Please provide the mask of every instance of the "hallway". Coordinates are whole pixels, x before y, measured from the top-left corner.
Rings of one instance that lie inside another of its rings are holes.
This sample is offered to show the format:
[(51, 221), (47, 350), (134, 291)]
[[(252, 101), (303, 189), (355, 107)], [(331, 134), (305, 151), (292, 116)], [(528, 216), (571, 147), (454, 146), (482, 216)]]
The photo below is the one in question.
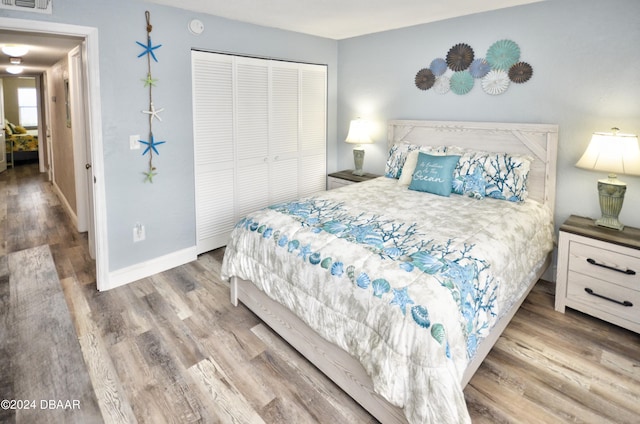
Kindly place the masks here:
[(86, 233), (78, 233), (55, 193), (45, 173), (38, 173), (38, 163), (18, 163), (15, 168), (11, 168), (0, 175), (0, 256), (26, 249), (43, 245), (49, 245), (52, 252), (60, 280), (75, 274), (82, 284), (95, 284), (95, 262), (89, 258)]

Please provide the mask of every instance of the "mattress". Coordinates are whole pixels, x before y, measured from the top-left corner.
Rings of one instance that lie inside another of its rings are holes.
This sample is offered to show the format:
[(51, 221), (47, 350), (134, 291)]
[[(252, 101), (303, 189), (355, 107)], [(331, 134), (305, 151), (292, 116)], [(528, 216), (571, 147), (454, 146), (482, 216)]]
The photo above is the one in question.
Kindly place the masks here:
[(375, 391), (393, 404), (403, 408), (409, 423), (463, 423), (469, 420), (460, 380), (480, 341), (487, 336), (498, 319), (525, 291), (534, 271), (553, 247), (552, 213), (547, 207), (533, 200), (513, 202), (488, 198), (479, 199), (453, 194), (447, 197), (409, 190), (395, 179), (383, 177), (294, 201), (275, 205), (248, 215), (236, 225), (226, 249), (222, 269), (222, 278), (237, 277), (251, 281), (271, 298), (293, 312), (324, 338), (342, 348), (359, 361), (372, 379)]

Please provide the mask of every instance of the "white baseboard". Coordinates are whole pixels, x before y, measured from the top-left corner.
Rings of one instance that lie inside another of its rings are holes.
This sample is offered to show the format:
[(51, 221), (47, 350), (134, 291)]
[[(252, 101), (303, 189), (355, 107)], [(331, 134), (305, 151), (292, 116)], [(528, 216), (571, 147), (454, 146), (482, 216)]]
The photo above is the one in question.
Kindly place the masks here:
[(150, 276), (187, 263), (197, 259), (196, 247), (195, 246), (178, 251), (144, 262), (140, 263), (114, 271), (108, 273), (108, 283), (99, 290), (104, 291), (118, 287)]
[(63, 207), (72, 221), (73, 226), (77, 231), (78, 227), (78, 219), (76, 214), (68, 202), (68, 201), (59, 187), (55, 182), (55, 180), (51, 180), (54, 190), (60, 201)]

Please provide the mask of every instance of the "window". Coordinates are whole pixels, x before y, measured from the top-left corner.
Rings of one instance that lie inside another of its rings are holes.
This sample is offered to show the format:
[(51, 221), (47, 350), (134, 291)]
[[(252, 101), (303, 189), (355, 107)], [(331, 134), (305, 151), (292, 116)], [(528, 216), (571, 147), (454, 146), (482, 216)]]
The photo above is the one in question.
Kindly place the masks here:
[(18, 95), (19, 117), (20, 125), (24, 127), (38, 127), (38, 119), (37, 96), (35, 88), (18, 88)]

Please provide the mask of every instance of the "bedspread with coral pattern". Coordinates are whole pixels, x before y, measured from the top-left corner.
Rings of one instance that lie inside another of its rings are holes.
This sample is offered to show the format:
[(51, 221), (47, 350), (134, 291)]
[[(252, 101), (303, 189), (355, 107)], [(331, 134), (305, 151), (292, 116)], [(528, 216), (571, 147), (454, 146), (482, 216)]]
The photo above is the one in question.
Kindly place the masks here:
[(478, 344), (489, 332), (501, 313), (523, 294), (535, 268), (553, 247), (552, 215), (548, 208), (532, 200), (516, 203), (493, 199), (477, 199), (455, 195), (444, 197), (409, 190), (394, 179), (382, 177), (288, 203), (278, 204), (251, 214), (237, 223), (226, 249), (222, 271), (223, 278), (236, 276), (253, 282), (270, 297), (292, 311), (323, 337), (347, 351), (360, 362), (373, 381), (375, 390), (393, 404), (403, 408), (410, 423), (464, 423), (470, 421), (460, 382), (463, 373)]

